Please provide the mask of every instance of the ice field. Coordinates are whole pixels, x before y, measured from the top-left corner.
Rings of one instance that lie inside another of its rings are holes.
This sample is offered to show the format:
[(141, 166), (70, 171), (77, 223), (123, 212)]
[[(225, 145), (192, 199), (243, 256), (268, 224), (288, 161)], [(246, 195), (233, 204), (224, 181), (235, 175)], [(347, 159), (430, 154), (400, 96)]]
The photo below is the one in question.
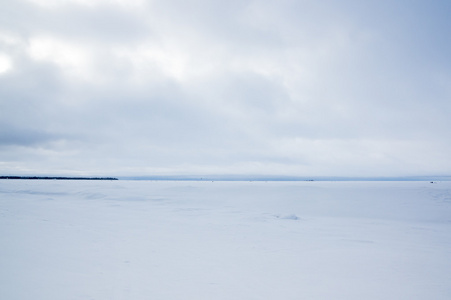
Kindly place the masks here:
[(115, 300), (191, 300), (212, 299), (235, 300), (364, 299), (451, 299), (451, 182), (228, 182), (184, 181), (79, 181), (1, 180), (0, 185), (0, 299), (17, 300)]

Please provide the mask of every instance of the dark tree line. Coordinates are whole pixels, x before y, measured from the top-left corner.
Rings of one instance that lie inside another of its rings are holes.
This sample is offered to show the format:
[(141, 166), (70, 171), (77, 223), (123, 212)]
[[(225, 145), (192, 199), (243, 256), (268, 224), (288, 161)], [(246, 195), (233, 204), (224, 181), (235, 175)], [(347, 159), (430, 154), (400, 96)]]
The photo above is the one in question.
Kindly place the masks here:
[(17, 179), (38, 180), (118, 180), (118, 178), (108, 177), (57, 177), (37, 176), (0, 176), (0, 179)]

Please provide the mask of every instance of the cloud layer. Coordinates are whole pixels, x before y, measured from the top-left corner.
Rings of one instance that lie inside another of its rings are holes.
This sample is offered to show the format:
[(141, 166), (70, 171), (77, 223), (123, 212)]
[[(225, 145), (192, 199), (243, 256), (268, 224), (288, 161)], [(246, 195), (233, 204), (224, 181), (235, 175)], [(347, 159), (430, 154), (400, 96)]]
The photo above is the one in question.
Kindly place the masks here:
[(370, 176), (449, 175), (451, 168), (451, 142), (449, 138), (451, 125), (451, 43), (446, 37), (451, 27), (450, 21), (451, 5), (446, 1), (312, 1), (219, 1), (195, 0), (191, 1), (53, 0), (10, 0), (4, 4), (0, 16), (0, 168), (4, 174), (162, 175), (173, 174), (259, 174), (313, 176)]

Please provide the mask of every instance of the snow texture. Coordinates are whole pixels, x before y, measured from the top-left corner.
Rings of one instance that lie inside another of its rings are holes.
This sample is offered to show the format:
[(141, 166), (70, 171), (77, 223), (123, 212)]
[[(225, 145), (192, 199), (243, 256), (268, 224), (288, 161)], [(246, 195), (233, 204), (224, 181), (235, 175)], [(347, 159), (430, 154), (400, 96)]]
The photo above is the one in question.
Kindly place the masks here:
[(451, 299), (451, 182), (279, 182), (101, 181), (52, 181), (2, 180), (0, 186), (0, 299), (72, 300), (131, 299), (135, 300), (264, 299), (410, 299)]

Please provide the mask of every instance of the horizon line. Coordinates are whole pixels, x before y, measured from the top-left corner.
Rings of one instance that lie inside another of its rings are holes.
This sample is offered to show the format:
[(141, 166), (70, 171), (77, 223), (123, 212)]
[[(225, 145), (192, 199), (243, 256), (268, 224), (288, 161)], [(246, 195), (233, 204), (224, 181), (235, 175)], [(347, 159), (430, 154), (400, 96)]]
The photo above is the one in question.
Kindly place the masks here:
[(248, 175), (233, 174), (221, 175), (215, 174), (205, 175), (177, 175), (154, 175), (122, 176), (68, 176), (40, 175), (0, 175), (0, 179), (43, 179), (90, 180), (96, 179), (109, 180), (136, 180), (169, 181), (451, 181), (451, 175), (425, 175), (403, 176), (306, 176), (284, 175)]

